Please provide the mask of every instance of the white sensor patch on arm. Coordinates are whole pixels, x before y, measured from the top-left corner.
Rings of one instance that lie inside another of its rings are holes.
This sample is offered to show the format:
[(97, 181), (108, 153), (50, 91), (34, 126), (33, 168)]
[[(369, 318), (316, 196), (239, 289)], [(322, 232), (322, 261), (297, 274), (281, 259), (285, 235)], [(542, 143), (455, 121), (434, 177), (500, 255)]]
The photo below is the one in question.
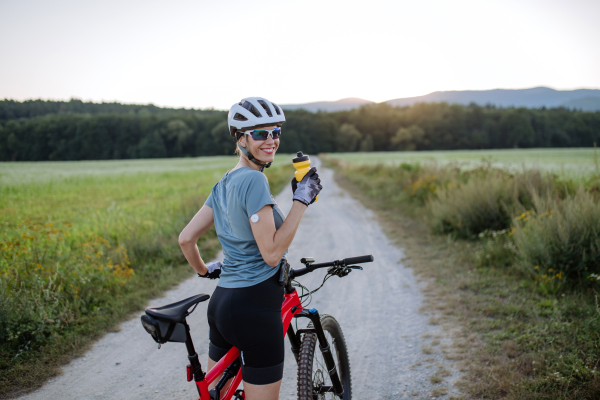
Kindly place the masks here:
[(253, 223), (257, 223), (259, 220), (259, 216), (257, 214), (253, 214), (250, 218), (250, 219)]

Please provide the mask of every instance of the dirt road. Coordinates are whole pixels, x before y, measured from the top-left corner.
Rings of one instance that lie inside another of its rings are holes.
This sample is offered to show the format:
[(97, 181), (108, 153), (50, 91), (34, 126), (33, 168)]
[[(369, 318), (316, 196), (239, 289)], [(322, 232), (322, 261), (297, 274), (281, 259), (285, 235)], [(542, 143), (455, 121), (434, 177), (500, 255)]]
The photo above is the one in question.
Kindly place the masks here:
[[(364, 265), (364, 271), (356, 271), (342, 279), (333, 276), (314, 297), (310, 307), (334, 316), (340, 322), (348, 345), (352, 371), (354, 400), (431, 398), (432, 390), (446, 387), (450, 393), (455, 392), (451, 384), (458, 378), (458, 373), (443, 356), (436, 342), (449, 342), (447, 335), (439, 327), (428, 324), (428, 317), (418, 312), (423, 303), (423, 295), (411, 270), (402, 264), (403, 252), (389, 242), (372, 214), (335, 183), (332, 170), (319, 168), (324, 188), (318, 202), (308, 208), (288, 255), (291, 265), (298, 267), (300, 257), (313, 256), (318, 262), (373, 253), (376, 262)], [(122, 324), (120, 332), (108, 334), (96, 343), (88, 353), (65, 367), (62, 375), (52, 380), (41, 389), (22, 398), (27, 400), (72, 399), (197, 399), (194, 385), (185, 381), (186, 352), (182, 344), (168, 343), (159, 350), (136, 317)], [(191, 277), (164, 297), (150, 301), (151, 306), (163, 305), (199, 293), (212, 293), (217, 283)], [(205, 302), (188, 318), (196, 347), (204, 367), (207, 355), (208, 335)], [(289, 347), (286, 354), (286, 364), (280, 399), (296, 399), (296, 366)], [(315, 289), (322, 281), (324, 270), (299, 278), (301, 284)], [(276, 199), (283, 211), (288, 211), (291, 206), (291, 191), (287, 188)], [(441, 367), (451, 373), (442, 383), (432, 384), (429, 378)]]

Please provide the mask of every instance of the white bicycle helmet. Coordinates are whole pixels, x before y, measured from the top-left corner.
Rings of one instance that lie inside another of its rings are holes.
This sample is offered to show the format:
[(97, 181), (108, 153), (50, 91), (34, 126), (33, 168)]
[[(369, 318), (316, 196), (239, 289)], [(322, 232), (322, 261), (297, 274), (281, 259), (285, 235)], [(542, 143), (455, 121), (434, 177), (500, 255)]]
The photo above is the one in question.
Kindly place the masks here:
[(253, 128), (257, 128), (274, 125), (279, 126), (286, 121), (285, 116), (282, 109), (274, 103), (262, 97), (250, 97), (242, 99), (239, 103), (234, 104), (230, 109), (228, 116), (228, 122), (230, 135), (236, 137), (236, 131), (240, 130), (244, 131)]
[[(228, 114), (228, 123), (230, 135), (237, 140), (240, 136), (236, 136), (236, 132), (267, 126), (281, 126), (285, 121), (285, 116), (282, 109), (274, 103), (262, 97), (248, 97), (233, 105)], [(256, 159), (250, 151), (238, 143), (237, 145), (240, 151), (251, 161), (261, 167), (261, 171), (270, 167), (271, 163), (263, 163)]]

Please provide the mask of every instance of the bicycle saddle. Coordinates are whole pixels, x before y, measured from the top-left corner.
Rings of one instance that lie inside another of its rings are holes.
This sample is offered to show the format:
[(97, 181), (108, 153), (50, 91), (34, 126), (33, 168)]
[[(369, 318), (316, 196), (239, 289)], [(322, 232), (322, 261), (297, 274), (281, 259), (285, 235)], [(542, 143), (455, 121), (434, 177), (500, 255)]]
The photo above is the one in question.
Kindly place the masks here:
[(208, 300), (210, 296), (206, 294), (199, 294), (183, 300), (160, 307), (152, 308), (146, 308), (145, 313), (161, 321), (178, 323), (183, 321), (191, 312), (186, 311), (191, 307), (196, 305), (201, 302)]

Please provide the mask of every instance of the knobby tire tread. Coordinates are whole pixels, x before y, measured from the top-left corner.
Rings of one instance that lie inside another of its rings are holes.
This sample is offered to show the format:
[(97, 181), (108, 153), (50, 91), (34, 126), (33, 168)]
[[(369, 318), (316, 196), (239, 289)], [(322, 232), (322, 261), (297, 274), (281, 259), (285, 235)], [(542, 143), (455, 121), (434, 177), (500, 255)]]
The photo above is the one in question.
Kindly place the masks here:
[[(319, 351), (317, 334), (312, 333), (306, 333), (303, 337), (299, 354), (298, 371), (297, 375), (298, 381), (297, 393), (298, 395), (298, 400), (314, 400), (312, 391), (313, 389), (313, 362), (315, 351)], [(341, 375), (341, 381), (344, 388), (343, 400), (351, 400), (351, 393), (352, 389), (351, 378), (351, 371), (347, 348), (344, 336), (340, 326), (336, 319), (330, 315), (322, 314), (321, 321), (324, 330), (330, 333), (331, 337), (335, 340), (336, 351), (340, 359), (337, 373)], [(311, 322), (308, 327), (313, 327)], [(330, 342), (330, 347), (334, 344)]]

